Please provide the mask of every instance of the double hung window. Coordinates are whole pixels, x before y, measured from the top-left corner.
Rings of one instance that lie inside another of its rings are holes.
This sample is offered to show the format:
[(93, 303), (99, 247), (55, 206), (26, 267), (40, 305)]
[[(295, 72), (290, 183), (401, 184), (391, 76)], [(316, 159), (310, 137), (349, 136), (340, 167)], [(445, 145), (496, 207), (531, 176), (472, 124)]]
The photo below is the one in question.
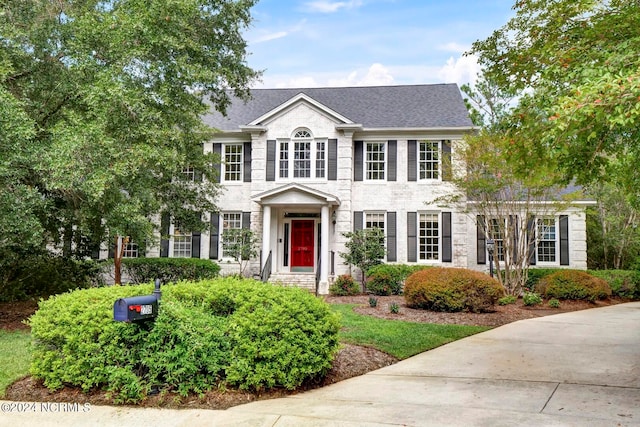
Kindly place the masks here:
[(174, 225), (173, 240), (173, 257), (179, 258), (180, 257), (191, 257), (192, 247), (192, 236), (191, 232), (183, 229), (181, 225), (177, 224)]
[(226, 144), (224, 147), (224, 161), (223, 166), (224, 170), (223, 175), (225, 181), (233, 181), (235, 182), (242, 181), (243, 146), (242, 144)]
[(436, 261), (440, 259), (440, 228), (439, 213), (419, 213), (418, 230), (418, 259), (422, 261)]
[(287, 139), (279, 140), (278, 147), (278, 178), (285, 179), (291, 178), (300, 179), (326, 178), (326, 148), (327, 140), (314, 138), (309, 130), (305, 129), (298, 129), (293, 134), (292, 139)]
[(541, 263), (555, 263), (557, 259), (556, 252), (557, 254), (557, 227), (555, 218), (537, 218), (537, 261)]
[(385, 180), (385, 164), (386, 158), (385, 153), (386, 143), (382, 142), (367, 142), (365, 145), (365, 172), (366, 180)]
[[(223, 225), (222, 229), (224, 235), (224, 231), (235, 229), (242, 229), (242, 214), (239, 212), (231, 212), (229, 213), (223, 213), (222, 217)], [(231, 241), (227, 238), (223, 238), (222, 247), (222, 257), (227, 257), (230, 256), (224, 252), (228, 252), (229, 248), (237, 242)]]
[(420, 141), (418, 147), (418, 152), (419, 180), (436, 180), (440, 178), (440, 141)]

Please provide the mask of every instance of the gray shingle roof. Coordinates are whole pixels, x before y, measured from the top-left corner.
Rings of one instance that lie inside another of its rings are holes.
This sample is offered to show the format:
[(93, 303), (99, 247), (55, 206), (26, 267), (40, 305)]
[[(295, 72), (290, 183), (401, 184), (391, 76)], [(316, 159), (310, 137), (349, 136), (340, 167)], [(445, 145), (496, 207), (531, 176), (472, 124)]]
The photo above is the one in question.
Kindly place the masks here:
[(232, 98), (232, 103), (228, 109), (226, 118), (214, 110), (204, 117), (205, 124), (224, 131), (237, 131), (239, 126), (246, 125), (301, 93), (306, 95), (320, 103), (366, 128), (397, 128), (470, 127), (472, 124), (457, 84), (436, 84), (430, 85), (375, 86), (359, 87), (305, 88), (270, 89), (251, 89), (251, 100), (246, 103), (240, 99)]

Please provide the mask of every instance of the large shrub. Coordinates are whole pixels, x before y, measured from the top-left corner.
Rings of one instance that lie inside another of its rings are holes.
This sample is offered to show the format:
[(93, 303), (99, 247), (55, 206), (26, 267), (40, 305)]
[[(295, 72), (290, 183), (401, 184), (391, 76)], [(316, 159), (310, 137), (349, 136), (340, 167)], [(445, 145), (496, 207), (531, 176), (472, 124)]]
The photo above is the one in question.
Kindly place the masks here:
[(275, 387), (295, 388), (307, 379), (322, 375), (329, 369), (338, 346), (339, 323), (337, 317), (324, 302), (302, 289), (281, 287), (250, 280), (222, 278), (194, 283), (186, 282), (163, 286), (159, 314), (155, 320), (138, 323), (113, 322), (113, 304), (117, 298), (151, 293), (153, 285), (119, 286), (81, 290), (56, 296), (40, 303), (39, 309), (30, 319), (33, 342), (32, 376), (43, 380), (48, 389), (57, 389), (66, 384), (80, 387), (86, 391), (96, 388), (110, 390), (116, 402), (136, 402), (144, 398), (153, 387), (183, 394), (204, 392), (214, 387), (227, 386), (257, 390)]
[(611, 289), (613, 296), (632, 299), (640, 299), (640, 272), (632, 270), (589, 270), (588, 273), (607, 281)]
[(147, 283), (159, 279), (164, 283), (176, 282), (184, 280), (189, 281), (195, 281), (214, 278), (218, 276), (221, 267), (216, 263), (210, 260), (195, 258), (125, 258), (122, 263), (124, 271), (132, 280), (135, 284)]
[(371, 267), (367, 272), (368, 277), (367, 282), (367, 290), (372, 294), (381, 296), (390, 295), (401, 295), (403, 291), (404, 282), (411, 273), (430, 267), (422, 265), (390, 264), (381, 264)]
[(527, 289), (532, 290), (536, 289), (539, 281), (543, 278), (558, 271), (562, 271), (564, 269), (556, 268), (529, 268), (527, 274), (527, 280), (525, 286)]
[(605, 280), (593, 276), (584, 271), (574, 270), (562, 270), (545, 277), (540, 280), (538, 284), (538, 289), (545, 297), (569, 300), (582, 300), (593, 301), (607, 298), (611, 296), (611, 288)]
[(32, 298), (45, 298), (55, 294), (62, 293), (75, 289), (88, 287), (101, 284), (101, 267), (98, 262), (91, 260), (77, 260), (49, 254), (39, 254), (17, 258), (11, 262), (0, 262), (0, 268), (4, 271), (0, 280), (0, 302), (20, 301)]
[(497, 280), (483, 273), (465, 269), (455, 268), (431, 268), (415, 272), (406, 279), (404, 293), (405, 301), (409, 307), (451, 312), (461, 311), (482, 312), (491, 310), (500, 297), (504, 296), (504, 291)]

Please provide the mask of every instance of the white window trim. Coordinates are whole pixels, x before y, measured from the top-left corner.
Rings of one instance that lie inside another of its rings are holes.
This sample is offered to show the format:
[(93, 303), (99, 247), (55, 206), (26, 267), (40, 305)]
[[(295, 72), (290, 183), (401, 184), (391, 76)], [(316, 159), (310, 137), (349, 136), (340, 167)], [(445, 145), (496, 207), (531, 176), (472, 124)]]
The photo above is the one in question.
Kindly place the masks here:
[(218, 230), (222, 230), (219, 235), (218, 250), (219, 255), (220, 253), (219, 259), (226, 261), (236, 261), (232, 257), (225, 255), (224, 246), (224, 241), (223, 234), (225, 230), (224, 224), (225, 218), (224, 220), (224, 215), (228, 215), (235, 214), (239, 215), (240, 221), (240, 228), (242, 228), (242, 211), (224, 211), (220, 212), (219, 219)]
[[(280, 138), (276, 140), (276, 181), (280, 181), (289, 182), (294, 181), (315, 182), (326, 182), (328, 179), (328, 138), (316, 138), (312, 136), (308, 138)], [(294, 177), (295, 165), (295, 144), (298, 142), (306, 142), (310, 143), (310, 158), (308, 159), (310, 167), (310, 177)], [(317, 169), (318, 151), (317, 149), (318, 143), (324, 143), (324, 177), (317, 177)], [(281, 177), (281, 147), (282, 143), (287, 143), (287, 151), (288, 155), (287, 162), (287, 177)], [(300, 128), (293, 132), (294, 136), (296, 132), (304, 129)]]
[[(559, 220), (559, 216), (536, 216), (535, 219), (535, 252), (536, 266), (560, 266), (560, 251)], [(539, 256), (538, 249), (541, 242), (539, 233), (538, 220), (541, 219), (554, 219), (555, 235), (555, 261), (540, 261)]]
[[(373, 140), (369, 141), (364, 141), (363, 144), (363, 182), (378, 183), (387, 182), (388, 174), (388, 142), (379, 140)], [(383, 148), (384, 157), (383, 172), (383, 178), (378, 178), (374, 179), (368, 177), (368, 144), (381, 144)]]
[[(425, 211), (417, 211), (416, 238), (416, 259), (418, 263), (431, 265), (438, 264), (442, 264), (442, 211), (429, 210)], [(420, 259), (420, 221), (421, 215), (433, 215), (437, 215), (438, 225), (438, 259)]]
[[(426, 183), (433, 182), (442, 182), (442, 140), (423, 139), (425, 140), (418, 140), (416, 150), (417, 150), (416, 157), (416, 166), (417, 170), (416, 173), (418, 182)], [(437, 161), (437, 178), (421, 178), (421, 160), (420, 156), (421, 152), (420, 147), (422, 143), (437, 143), (437, 154), (438, 158)]]
[(175, 256), (175, 236), (176, 238), (175, 232), (176, 228), (174, 223), (171, 223), (169, 231), (170, 236), (169, 243), (169, 251), (170, 257), (175, 258), (187, 258), (191, 257), (192, 247), (192, 242), (193, 236), (191, 232), (183, 234), (183, 236), (189, 236), (189, 248), (190, 248), (188, 256)]
[[(363, 214), (363, 224), (362, 222), (363, 229), (371, 229), (375, 227), (367, 227), (367, 215), (381, 215), (384, 225), (382, 228), (378, 227), (376, 228), (382, 229), (383, 234), (386, 246), (387, 226), (388, 226), (387, 221), (387, 211), (374, 210), (370, 211), (364, 211)], [(387, 258), (386, 253), (386, 249), (383, 261), (386, 262)]]
[[(222, 168), (220, 174), (220, 181), (226, 184), (239, 184), (243, 183), (244, 169), (244, 144), (240, 142), (230, 142), (222, 144), (221, 152), (222, 160)], [(240, 158), (239, 163), (240, 167), (238, 180), (228, 180), (226, 177), (226, 148), (229, 146), (240, 146)]]

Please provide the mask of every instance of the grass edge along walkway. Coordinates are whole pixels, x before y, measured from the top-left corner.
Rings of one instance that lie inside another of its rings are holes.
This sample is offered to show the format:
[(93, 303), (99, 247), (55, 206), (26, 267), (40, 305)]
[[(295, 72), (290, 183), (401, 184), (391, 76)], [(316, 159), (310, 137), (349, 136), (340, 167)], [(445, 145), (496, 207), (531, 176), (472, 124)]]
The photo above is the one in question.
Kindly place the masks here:
[(25, 330), (15, 331), (7, 331), (0, 329), (0, 399), (4, 396), (7, 387), (14, 382), (28, 374), (31, 355), (30, 332)]
[(472, 335), (489, 330), (492, 327), (477, 326), (422, 323), (397, 320), (390, 320), (354, 313), (355, 304), (331, 304), (332, 309), (340, 314), (342, 326), (339, 337), (340, 342), (371, 347), (389, 354), (399, 359), (404, 359), (417, 354), (463, 338)]

